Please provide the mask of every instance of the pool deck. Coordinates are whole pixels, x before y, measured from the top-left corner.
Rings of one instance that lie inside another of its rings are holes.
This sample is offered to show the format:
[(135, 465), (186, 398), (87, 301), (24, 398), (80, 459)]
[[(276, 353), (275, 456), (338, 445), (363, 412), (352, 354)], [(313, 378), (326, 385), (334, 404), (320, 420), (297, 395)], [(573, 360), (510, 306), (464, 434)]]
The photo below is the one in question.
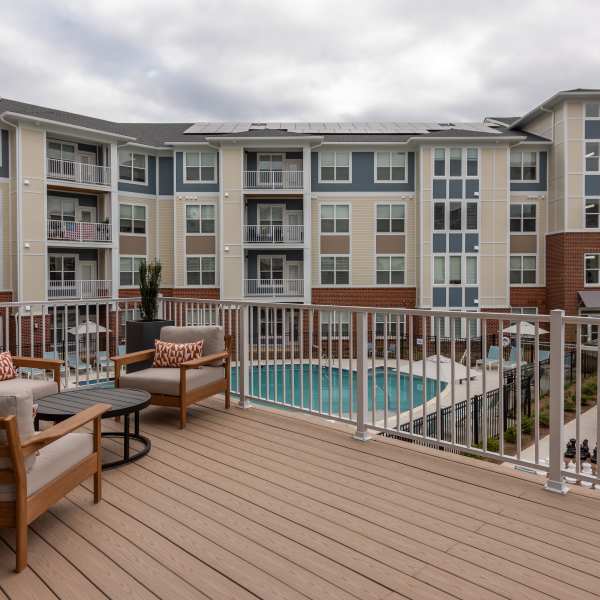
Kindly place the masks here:
[[(104, 500), (93, 506), (89, 481), (33, 523), (30, 532), (30, 567), (18, 575), (12, 573), (14, 536), (11, 530), (0, 530), (0, 599), (86, 598), (244, 599), (436, 599), (592, 599), (600, 595), (600, 498), (587, 490), (574, 489), (564, 497), (543, 491), (540, 478), (508, 471), (500, 466), (379, 437), (365, 443), (354, 440), (346, 426), (311, 417), (255, 408), (224, 411), (222, 400), (214, 398), (191, 410), (188, 428), (178, 431), (175, 411), (151, 407), (142, 413), (142, 430), (154, 443), (150, 454), (138, 462), (104, 474)], [(114, 452), (116, 442), (105, 440), (106, 453)], [(115, 421), (105, 421), (105, 428), (116, 428)]]

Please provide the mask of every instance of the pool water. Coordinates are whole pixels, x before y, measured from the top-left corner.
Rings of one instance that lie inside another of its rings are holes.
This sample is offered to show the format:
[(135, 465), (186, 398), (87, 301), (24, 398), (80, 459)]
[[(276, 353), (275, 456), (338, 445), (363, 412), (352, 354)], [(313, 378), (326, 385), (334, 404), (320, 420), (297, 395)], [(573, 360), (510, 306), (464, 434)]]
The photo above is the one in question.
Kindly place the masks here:
[[(295, 407), (308, 409), (310, 400), (310, 372), (312, 368), (312, 410), (319, 410), (319, 385), (321, 381), (321, 412), (340, 415), (340, 399), (342, 415), (348, 415), (350, 406), (350, 388), (349, 384), (350, 374), (348, 369), (341, 369), (341, 399), (340, 395), (340, 370), (336, 368), (328, 369), (324, 365), (320, 375), (318, 365), (294, 365), (292, 382), (292, 365), (271, 365), (259, 367), (252, 367), (250, 379), (253, 397), (290, 405)], [(397, 374), (395, 368), (387, 368), (387, 410), (395, 413), (397, 409)], [(386, 400), (385, 395), (385, 372), (383, 367), (377, 367), (375, 374), (375, 390), (376, 412), (383, 412)], [(409, 409), (409, 374), (400, 373), (400, 413)], [(423, 398), (423, 377), (414, 375), (413, 380), (413, 406), (420, 406)], [(352, 413), (356, 414), (357, 372), (352, 372)], [(435, 396), (437, 388), (435, 379), (427, 379), (426, 396), (428, 400)], [(369, 410), (373, 408), (372, 377), (371, 368), (368, 375), (368, 388)], [(231, 367), (231, 389), (237, 391), (237, 367)], [(440, 382), (440, 391), (446, 387), (446, 382)], [(301, 393), (303, 387), (303, 398)]]

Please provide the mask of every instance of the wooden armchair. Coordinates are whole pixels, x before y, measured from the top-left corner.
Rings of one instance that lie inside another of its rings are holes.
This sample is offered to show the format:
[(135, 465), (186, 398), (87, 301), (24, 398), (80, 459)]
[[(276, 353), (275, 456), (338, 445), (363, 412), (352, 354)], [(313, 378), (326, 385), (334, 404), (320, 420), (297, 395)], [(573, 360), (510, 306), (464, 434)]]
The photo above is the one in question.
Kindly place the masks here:
[[(20, 431), (24, 430), (20, 422), (27, 419), (22, 411), (29, 410), (29, 416), (33, 422), (31, 393), (27, 397), (4, 397), (3, 400), (15, 402), (15, 411), (19, 418), (19, 425), (15, 415), (0, 417), (0, 528), (7, 527), (16, 528), (16, 571), (20, 573), (27, 565), (27, 529), (29, 524), (75, 487), (92, 475), (94, 479), (94, 503), (101, 500), (101, 415), (111, 408), (108, 404), (98, 404), (43, 431), (21, 439)], [(94, 429), (93, 435), (73, 432), (92, 421)]]
[[(53, 371), (53, 378), (57, 388), (56, 392), (60, 391), (61, 383), (61, 370), (64, 364), (64, 360), (18, 356), (13, 356), (12, 359), (13, 363), (16, 368), (22, 367), (49, 371)], [(0, 394), (2, 391), (1, 386), (0, 388)]]
[(230, 408), (230, 383), (231, 337), (224, 335), (223, 327), (213, 326), (191, 327), (178, 327), (168, 326), (161, 329), (160, 340), (176, 343), (185, 343), (203, 340), (205, 355), (198, 359), (186, 362), (179, 368), (160, 368), (152, 367), (131, 373), (121, 374), (122, 366), (152, 360), (154, 356), (154, 349), (145, 350), (111, 358), (115, 364), (115, 388), (142, 389), (151, 394), (151, 403), (155, 405), (174, 407), (180, 410), (180, 429), (184, 428), (187, 421), (187, 410), (189, 406), (218, 393), (225, 393), (225, 408)]

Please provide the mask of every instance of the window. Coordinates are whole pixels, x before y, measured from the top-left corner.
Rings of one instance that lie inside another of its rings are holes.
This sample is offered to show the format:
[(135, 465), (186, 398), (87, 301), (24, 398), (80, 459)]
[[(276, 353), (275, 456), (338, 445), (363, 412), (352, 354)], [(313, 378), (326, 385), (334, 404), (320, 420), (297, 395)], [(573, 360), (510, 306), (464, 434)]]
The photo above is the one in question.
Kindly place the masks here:
[(476, 202), (451, 201), (449, 202), (438, 202), (434, 203), (434, 230), (441, 231), (447, 230), (452, 231), (459, 231), (463, 230), (473, 231), (478, 229), (478, 206)]
[(510, 231), (513, 233), (527, 233), (536, 231), (536, 204), (510, 204)]
[[(55, 141), (49, 141), (47, 145), (47, 155), (49, 159), (59, 160), (71, 162), (75, 161), (75, 157), (76, 149), (74, 144)], [(52, 165), (52, 171), (54, 171), (54, 165)]]
[(446, 284), (446, 256), (434, 256), (434, 284)]
[(403, 256), (376, 256), (376, 281), (377, 285), (403, 285), (405, 281), (405, 260)]
[(585, 227), (595, 229), (600, 228), (600, 199), (594, 198), (596, 199), (585, 199)]
[(334, 312), (324, 311), (320, 313), (321, 332), (322, 338), (339, 338), (341, 329), (341, 337), (347, 339), (349, 336), (349, 328), (351, 313), (347, 312)]
[(405, 204), (381, 204), (376, 207), (377, 222), (376, 227), (377, 233), (403, 233), (405, 230)]
[(462, 202), (449, 202), (449, 229), (454, 231), (461, 230), (462, 220), (461, 216), (462, 214), (461, 207), (462, 209)]
[(517, 285), (528, 285), (536, 283), (536, 255), (510, 255), (510, 283)]
[(76, 206), (78, 203), (75, 198), (71, 198), (56, 196), (52, 196), (48, 195), (48, 219), (55, 220), (74, 222), (76, 217)]
[(446, 216), (445, 218), (446, 210), (446, 204), (443, 202), (439, 202), (434, 204), (434, 230), (446, 230)]
[(462, 148), (451, 148), (449, 152), (449, 177), (462, 177)]
[(120, 233), (146, 234), (146, 207), (142, 205), (120, 204)]
[(376, 152), (376, 165), (375, 182), (401, 182), (406, 181), (406, 153), (402, 152)]
[(189, 234), (211, 234), (215, 233), (215, 205), (186, 205), (186, 232)]
[(434, 177), (445, 177), (445, 162), (446, 153), (444, 148), (436, 148), (434, 151)]
[(600, 172), (600, 142), (596, 141), (592, 142), (586, 142), (585, 148), (586, 172), (591, 173), (595, 173)]
[(139, 269), (141, 265), (147, 259), (143, 256), (120, 256), (120, 286), (125, 287), (135, 286), (139, 285)]
[(216, 182), (217, 176), (216, 168), (217, 162), (217, 156), (216, 152), (208, 151), (202, 152), (184, 152), (184, 182), (204, 182), (211, 183)]
[(319, 153), (320, 165), (320, 181), (327, 182), (347, 182), (351, 181), (350, 173), (351, 165), (351, 152), (344, 152), (324, 151)]
[(321, 285), (349, 285), (349, 276), (350, 260), (348, 256), (321, 256)]
[(323, 204), (321, 207), (321, 233), (349, 233), (349, 219), (350, 209), (349, 205), (341, 205)]
[(448, 273), (449, 271), (448, 283), (451, 285), (460, 285), (462, 282), (462, 256), (449, 256), (449, 266)]
[(600, 285), (600, 254), (585, 254), (585, 281), (586, 285)]
[(515, 182), (526, 181), (537, 181), (537, 172), (538, 152), (523, 151), (511, 151), (510, 160), (510, 179)]
[(469, 256), (453, 255), (447, 256), (439, 255), (434, 257), (433, 261), (433, 281), (434, 285), (478, 285), (478, 256)]
[(478, 282), (477, 256), (466, 256), (465, 259), (465, 285), (476, 285)]
[(467, 148), (466, 163), (466, 177), (478, 177), (478, 148)]
[(216, 278), (215, 273), (215, 268), (216, 262), (214, 256), (186, 256), (186, 280), (188, 286), (211, 286), (215, 285)]
[[(390, 342), (393, 342), (396, 338), (398, 333), (401, 338), (405, 335), (405, 315), (387, 314), (387, 337)], [(375, 326), (376, 338), (383, 339), (385, 330), (386, 317), (386, 313), (375, 313)]]
[(511, 307), (511, 313), (517, 314), (530, 315), (535, 315), (539, 312), (538, 311), (537, 307)]
[(586, 118), (592, 119), (596, 119), (600, 118), (600, 103), (595, 102), (593, 103), (587, 103), (585, 106), (585, 114)]
[(135, 153), (125, 149), (121, 149), (118, 154), (119, 160), (119, 179), (125, 181), (137, 183), (146, 183), (147, 163), (147, 155), (143, 154)]
[(478, 230), (478, 206), (476, 202), (466, 202), (466, 229), (471, 231), (472, 230)]

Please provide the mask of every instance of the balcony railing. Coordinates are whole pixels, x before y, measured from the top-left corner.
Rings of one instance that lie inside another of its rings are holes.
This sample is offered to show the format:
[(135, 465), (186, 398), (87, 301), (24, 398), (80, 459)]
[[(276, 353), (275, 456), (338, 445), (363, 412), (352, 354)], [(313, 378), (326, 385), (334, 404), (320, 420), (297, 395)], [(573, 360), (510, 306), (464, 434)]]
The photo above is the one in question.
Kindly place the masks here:
[(48, 299), (78, 299), (107, 298), (112, 295), (112, 282), (109, 280), (76, 280), (64, 281), (48, 281)]
[(244, 225), (244, 239), (245, 243), (255, 244), (271, 244), (275, 245), (294, 244), (302, 244), (304, 239), (304, 225)]
[(111, 169), (107, 166), (76, 162), (52, 158), (47, 158), (47, 178), (70, 182), (88, 184), (92, 185), (107, 186), (111, 186)]
[(47, 229), (48, 240), (75, 242), (111, 242), (111, 223), (105, 223), (75, 222), (51, 219), (48, 220)]
[(301, 190), (303, 187), (303, 171), (299, 170), (292, 171), (270, 170), (243, 171), (243, 179), (244, 189), (272, 190)]
[(304, 279), (245, 279), (245, 295), (249, 297), (302, 297), (304, 293)]

